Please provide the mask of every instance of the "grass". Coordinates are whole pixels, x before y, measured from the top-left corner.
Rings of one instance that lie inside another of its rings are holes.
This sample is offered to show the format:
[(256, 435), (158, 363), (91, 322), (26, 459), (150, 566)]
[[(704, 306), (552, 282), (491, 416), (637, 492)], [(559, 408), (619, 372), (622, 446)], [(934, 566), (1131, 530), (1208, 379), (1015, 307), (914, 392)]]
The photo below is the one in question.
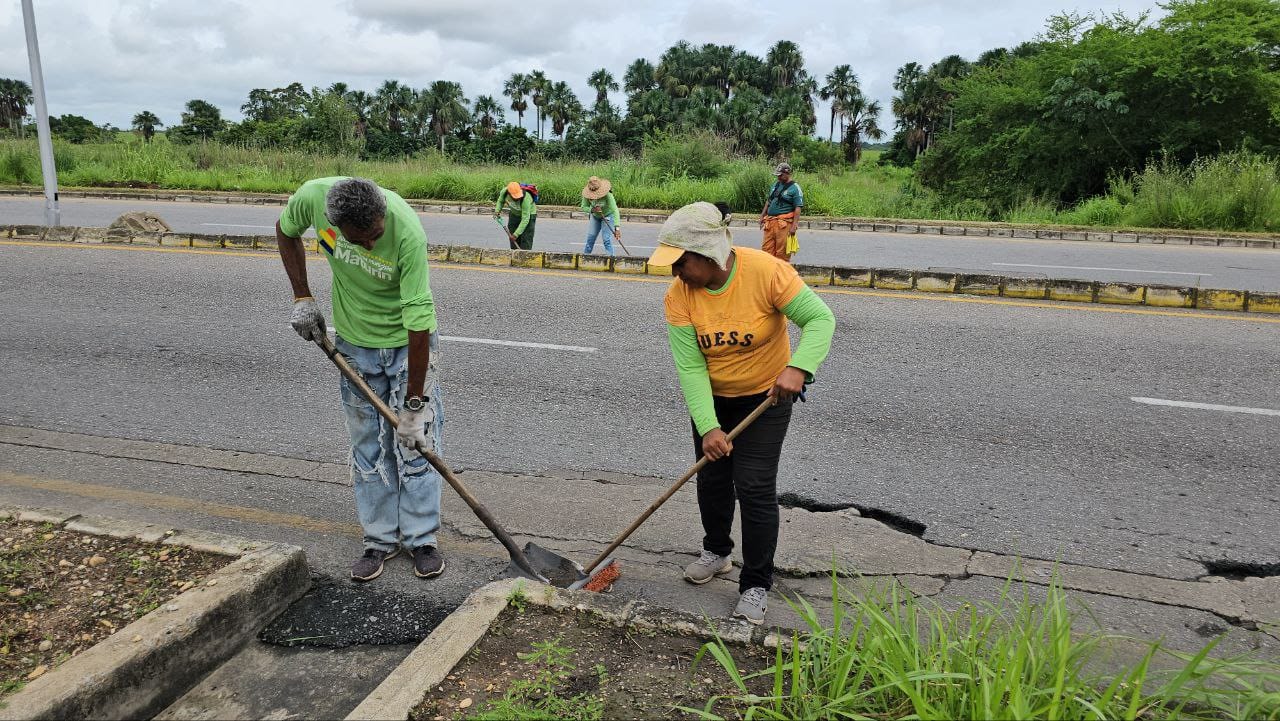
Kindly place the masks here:
[[(1008, 582), (995, 604), (966, 604), (953, 612), (900, 591), (895, 583), (890, 590), (859, 599), (833, 577), (834, 621), (826, 625), (803, 598), (792, 604), (809, 629), (795, 636), (788, 652), (779, 647), (773, 666), (757, 675), (773, 681), (767, 696), (748, 692), (748, 681), (755, 677), (740, 674), (724, 642), (707, 643), (694, 664), (709, 656), (727, 671), (741, 692), (729, 699), (750, 706), (746, 718), (943, 719), (1280, 719), (1280, 666), (1259, 660), (1211, 658), (1216, 640), (1192, 655), (1173, 652), (1156, 643), (1141, 644), (1146, 653), (1117, 672), (1102, 672), (1110, 645), (1123, 639), (1095, 632), (1081, 632), (1059, 586), (1051, 585), (1044, 603), (1013, 597)], [(699, 712), (704, 718), (718, 718), (710, 712), (718, 696)]]
[[(761, 160), (719, 158), (665, 148), (642, 158), (623, 158), (592, 163), (533, 160), (522, 166), (460, 164), (432, 150), (407, 159), (383, 161), (216, 144), (172, 144), (161, 134), (149, 145), (125, 133), (118, 142), (75, 144), (54, 142), (59, 184), (69, 187), (137, 186), (189, 190), (289, 193), (310, 178), (338, 175), (357, 175), (371, 178), (407, 198), (482, 203), (493, 202), (499, 189), (512, 179), (538, 184), (542, 204), (577, 206), (584, 181), (593, 174), (611, 179), (619, 205), (628, 209), (673, 209), (697, 200), (726, 201), (737, 213), (758, 213), (773, 179), (769, 165)], [(985, 221), (1120, 228), (1172, 228), (1280, 232), (1280, 161), (1249, 153), (1227, 153), (1183, 168), (1167, 161), (1154, 162), (1141, 176), (1112, 182), (1110, 192), (1065, 209), (1032, 198), (1010, 211), (996, 214), (974, 200), (947, 204), (917, 183), (912, 169), (878, 165), (879, 151), (868, 151), (857, 168), (798, 169), (798, 179), (805, 191), (806, 214), (853, 217)], [(41, 180), (36, 140), (0, 140), (0, 185), (33, 185)]]
[[(598, 695), (587, 693), (565, 696), (559, 694), (556, 689), (565, 683), (576, 669), (572, 659), (575, 650), (562, 645), (558, 639), (534, 643), (530, 652), (518, 654), (519, 658), (535, 670), (534, 678), (514, 681), (501, 699), (488, 702), (471, 718), (489, 721), (518, 720), (543, 720), (596, 721), (603, 717), (604, 702)], [(604, 666), (597, 666), (593, 671), (603, 680), (605, 676)]]

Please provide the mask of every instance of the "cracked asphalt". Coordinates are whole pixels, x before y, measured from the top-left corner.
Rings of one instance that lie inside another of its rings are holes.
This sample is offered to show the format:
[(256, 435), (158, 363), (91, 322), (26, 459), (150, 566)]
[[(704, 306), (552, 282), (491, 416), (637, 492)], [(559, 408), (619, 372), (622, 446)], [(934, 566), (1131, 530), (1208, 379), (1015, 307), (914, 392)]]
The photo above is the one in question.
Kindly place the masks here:
[[(875, 518), (913, 532), (893, 538), (937, 561), (903, 570), (927, 594), (946, 593), (940, 577), (973, 549), (1190, 581), (1228, 567), (1247, 572), (1280, 561), (1274, 520), (1280, 507), (1275, 471), (1277, 416), (1149, 406), (1129, 400), (1139, 396), (1267, 409), (1280, 408), (1274, 377), (1280, 325), (1236, 314), (1118, 313), (1069, 305), (997, 304), (869, 293), (823, 293), (838, 318), (837, 340), (808, 402), (797, 407), (778, 480), (796, 519), (814, 510), (844, 508), (842, 545), (860, 552), (886, 551), (856, 534)], [(45, 505), (301, 544), (319, 575), (341, 579), (360, 547), (344, 469), (346, 442), (333, 368), (287, 327), (289, 292), (276, 256), (152, 252), (106, 247), (7, 245), (0, 269), (0, 361), (8, 379), (0, 406), (0, 434), (0, 502)], [(660, 310), (664, 282), (438, 265), (431, 271), (441, 322), (446, 411), (444, 456), (512, 526), (585, 563), (629, 521), (616, 510), (648, 502), (693, 461), (692, 440), (670, 362)], [(446, 488), (446, 575), (424, 584), (397, 558), (369, 593), (428, 599), (409, 618), (429, 627), (432, 609), (447, 608), (506, 567), (505, 554)], [(622, 554), (627, 569), (618, 591), (657, 602), (690, 604), (687, 592), (654, 579), (670, 579), (696, 550), (700, 532), (678, 520), (693, 504), (690, 486), (644, 526)], [(820, 586), (825, 551), (784, 527), (784, 552), (799, 576), (781, 582), (799, 589)], [(1188, 647), (1220, 615), (1181, 608), (1168, 616)], [(369, 622), (359, 642), (399, 643), (421, 631)], [(696, 602), (709, 614), (732, 601), (732, 582), (709, 585)], [(579, 346), (595, 352), (473, 343), (479, 339)], [(327, 634), (323, 628), (284, 623), (278, 640)], [(1155, 627), (1165, 606), (1150, 603), (1131, 626)], [(325, 265), (311, 262), (313, 288), (327, 287)], [(22, 440), (23, 428), (55, 431), (42, 441)], [(1240, 648), (1260, 643), (1243, 630)]]

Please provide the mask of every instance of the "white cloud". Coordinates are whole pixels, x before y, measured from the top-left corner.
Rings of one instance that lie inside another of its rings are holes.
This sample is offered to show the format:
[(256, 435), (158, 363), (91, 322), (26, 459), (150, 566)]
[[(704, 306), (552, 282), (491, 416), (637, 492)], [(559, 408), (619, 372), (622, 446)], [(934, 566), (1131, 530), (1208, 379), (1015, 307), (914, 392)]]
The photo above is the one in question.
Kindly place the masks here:
[[(943, 0), (817, 0), (805, 4), (732, 0), (595, 5), (559, 0), (515, 4), (510, 11), (494, 4), (445, 3), (441, 0), (94, 0), (40, 0), (36, 9), (50, 112), (86, 115), (95, 121), (127, 126), (134, 113), (149, 108), (169, 124), (176, 123), (185, 101), (198, 97), (212, 102), (235, 120), (250, 89), (280, 87), (297, 80), (310, 88), (342, 81), (354, 88), (375, 89), (384, 79), (396, 79), (418, 88), (440, 78), (461, 82), (469, 99), (485, 93), (500, 97), (502, 84), (511, 73), (542, 69), (553, 79), (567, 81), (586, 103), (591, 97), (585, 77), (604, 66), (620, 81), (629, 62), (641, 56), (653, 61), (674, 42), (730, 44), (761, 56), (779, 39), (792, 39), (802, 48), (809, 72), (820, 80), (837, 64), (850, 63), (867, 93), (888, 107), (894, 70), (907, 61), (927, 65), (953, 52), (972, 59), (985, 50), (1032, 40), (1049, 16), (1064, 10), (1135, 13), (1152, 7), (1155, 0), (1110, 0), (1077, 7), (1060, 0), (992, 0), (980, 5)], [(21, 11), (17, 2), (0, 4), (0, 48), (25, 49)], [(0, 76), (30, 80), (25, 52), (0, 53)]]

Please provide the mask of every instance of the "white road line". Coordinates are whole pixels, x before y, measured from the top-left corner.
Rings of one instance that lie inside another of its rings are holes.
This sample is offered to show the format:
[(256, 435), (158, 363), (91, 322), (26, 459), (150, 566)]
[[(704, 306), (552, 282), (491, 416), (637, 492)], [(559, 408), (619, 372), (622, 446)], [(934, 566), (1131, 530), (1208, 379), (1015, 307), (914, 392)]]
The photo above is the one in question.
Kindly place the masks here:
[(1088, 267), (1057, 265), (1047, 265), (1012, 263), (1001, 263), (997, 262), (991, 264), (995, 266), (1013, 267), (1082, 270), (1104, 271), (1180, 275), (1207, 277), (1212, 277), (1212, 274), (1204, 273), (1147, 270), (1137, 269), (1102, 267)]
[[(442, 336), (441, 340), (456, 342), (519, 347), (587, 353), (596, 353), (599, 348), (567, 345), (548, 344), (531, 342), (451, 336)], [(335, 329), (327, 325), (326, 332), (330, 335), (336, 335)]]
[(440, 336), (441, 340), (456, 342), (511, 346), (585, 353), (596, 353), (599, 348), (567, 345), (548, 344), (531, 342), (448, 336)]
[(1218, 411), (1273, 416), (1280, 416), (1280, 410), (1261, 408), (1245, 407), (1215, 404), (1168, 400), (1164, 399), (1140, 397), (1131, 397), (1130, 400), (1143, 404)]
[(272, 229), (275, 227), (273, 226), (251, 225), (216, 223), (202, 223), (203, 226), (226, 227), (240, 228), (263, 229)]

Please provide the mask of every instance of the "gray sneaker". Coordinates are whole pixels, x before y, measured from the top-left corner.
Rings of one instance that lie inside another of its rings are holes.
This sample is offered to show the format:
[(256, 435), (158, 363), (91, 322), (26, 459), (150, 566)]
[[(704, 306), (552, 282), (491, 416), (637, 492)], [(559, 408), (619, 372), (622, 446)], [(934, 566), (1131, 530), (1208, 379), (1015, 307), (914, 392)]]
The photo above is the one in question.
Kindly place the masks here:
[(732, 615), (735, 617), (742, 618), (754, 625), (761, 625), (765, 619), (767, 603), (767, 589), (760, 587), (751, 587), (742, 593)]
[(687, 566), (684, 573), (685, 580), (698, 585), (705, 584), (717, 575), (729, 573), (732, 569), (732, 563), (729, 557), (715, 554), (706, 550), (702, 550), (700, 558)]
[(384, 562), (399, 555), (401, 549), (398, 547), (391, 552), (387, 552), (376, 549), (366, 549), (361, 557), (353, 565), (351, 574), (352, 580), (364, 582), (375, 579), (382, 573)]

